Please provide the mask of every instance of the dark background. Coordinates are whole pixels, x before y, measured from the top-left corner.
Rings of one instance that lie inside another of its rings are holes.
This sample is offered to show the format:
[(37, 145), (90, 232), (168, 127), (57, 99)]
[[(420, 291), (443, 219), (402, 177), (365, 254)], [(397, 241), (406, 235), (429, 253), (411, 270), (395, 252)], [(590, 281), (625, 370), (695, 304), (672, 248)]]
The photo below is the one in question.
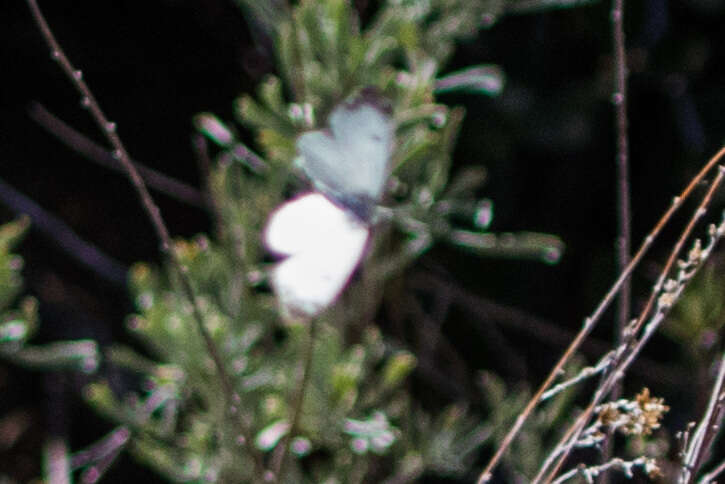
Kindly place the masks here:
[[(456, 151), (456, 168), (478, 163), (488, 168), (488, 181), (481, 194), (496, 203), (492, 231), (531, 230), (558, 234), (568, 246), (560, 265), (550, 266), (534, 261), (482, 259), (440, 246), (423, 257), (414, 270), (441, 275), (460, 289), (540, 317), (573, 334), (615, 278), (615, 189), (611, 45), (608, 1), (578, 8), (506, 17), (491, 28), (461, 42), (447, 69), (480, 63), (497, 63), (506, 71), (507, 87), (499, 98), (446, 94), (440, 101), (466, 106), (467, 114)], [(175, 178), (199, 187), (200, 170), (191, 145), (191, 116), (205, 110), (232, 121), (232, 100), (251, 89), (275, 64), (263, 46), (255, 45), (245, 17), (230, 0), (152, 0), (144, 2), (42, 2), (47, 20), (73, 63), (79, 67), (134, 158)], [(628, 46), (633, 243), (637, 246), (672, 199), (722, 143), (725, 126), (723, 0), (646, 0), (630, 3), (625, 15)], [(99, 142), (103, 139), (80, 105), (79, 97), (51, 58), (24, 2), (4, 2), (0, 10), (0, 57), (4, 65), (0, 95), (0, 178), (64, 221), (80, 235), (123, 264), (159, 260), (158, 243), (128, 180), (75, 154), (27, 116), (34, 101)], [(91, 336), (104, 343), (127, 340), (123, 318), (134, 309), (123, 288), (99, 277), (62, 252), (53, 238), (32, 230), (19, 249), (26, 261), (26, 287), (42, 301), (40, 341)], [(0, 471), (24, 482), (39, 474), (40, 450), (46, 431), (69, 435), (73, 450), (88, 444), (111, 428), (74, 397), (84, 383), (73, 375), (43, 375), (0, 362), (0, 416), (16, 411), (28, 421), (28, 428), (10, 449), (0, 448)], [(452, 314), (443, 330), (469, 369), (491, 369), (512, 383), (525, 379), (536, 385), (564, 347), (544, 336), (542, 326), (491, 331), (484, 309)], [(663, 336), (652, 343), (646, 357), (668, 374), (666, 379), (634, 373), (626, 388), (636, 391), (643, 382), (656, 386), (677, 405), (678, 386), (686, 384), (687, 368), (668, 366), (674, 345)], [(158, 194), (155, 198), (173, 235), (188, 236), (211, 229), (208, 216), (202, 211)], [(675, 233), (667, 230), (634, 279), (634, 307), (640, 307)], [(152, 477), (124, 456), (103, 482), (122, 482), (133, 475)], [(494, 334), (517, 352), (513, 363), (496, 357)], [(611, 315), (594, 336), (604, 343), (611, 340)], [(694, 415), (673, 413), (670, 428), (679, 428)], [(0, 205), (0, 223), (14, 218), (14, 210)], [(374, 5), (361, 1), (355, 3), (368, 18)], [(456, 396), (437, 395), (429, 404), (440, 405)], [(424, 373), (418, 377), (422, 388), (429, 382)]]

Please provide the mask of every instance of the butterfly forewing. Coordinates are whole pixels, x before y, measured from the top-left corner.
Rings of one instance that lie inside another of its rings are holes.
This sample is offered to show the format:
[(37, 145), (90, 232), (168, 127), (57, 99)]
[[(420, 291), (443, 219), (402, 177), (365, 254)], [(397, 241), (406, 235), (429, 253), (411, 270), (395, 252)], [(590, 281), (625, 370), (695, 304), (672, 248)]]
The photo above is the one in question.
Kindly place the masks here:
[(390, 118), (373, 105), (365, 103), (351, 106), (344, 104), (335, 109), (330, 116), (330, 130), (305, 133), (298, 138), (297, 147), (301, 156), (299, 162), (306, 174), (320, 190), (342, 201), (356, 197), (374, 202), (381, 198), (388, 174), (393, 132)]

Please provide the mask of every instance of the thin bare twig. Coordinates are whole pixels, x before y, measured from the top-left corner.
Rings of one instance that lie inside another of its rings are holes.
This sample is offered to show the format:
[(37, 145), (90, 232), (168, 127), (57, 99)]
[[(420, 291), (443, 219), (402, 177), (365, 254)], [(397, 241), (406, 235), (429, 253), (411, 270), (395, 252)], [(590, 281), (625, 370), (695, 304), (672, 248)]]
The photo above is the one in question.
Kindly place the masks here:
[(631, 477), (633, 468), (640, 467), (644, 472), (650, 466), (654, 464), (654, 460), (646, 457), (640, 457), (631, 461), (626, 461), (620, 458), (616, 458), (608, 461), (599, 466), (589, 467), (578, 467), (571, 470), (559, 477), (553, 484), (561, 484), (581, 474), (587, 482), (592, 482), (592, 478), (607, 475), (610, 470), (619, 470), (625, 474), (625, 476)]
[(115, 285), (124, 287), (126, 282), (127, 266), (106, 254), (98, 247), (82, 238), (69, 226), (62, 220), (49, 212), (7, 183), (0, 179), (0, 202), (7, 206), (16, 213), (29, 215), (33, 227), (54, 241), (61, 250), (104, 279)]
[[(75, 69), (57, 41), (38, 6), (36, 0), (27, 0), (32, 15), (51, 51), (51, 58), (58, 63), (73, 85), (80, 94), (82, 106), (87, 109), (113, 148), (113, 157), (120, 162), (134, 187), (144, 208), (161, 243), (161, 249), (176, 273), (184, 295), (189, 302), (196, 325), (217, 371), (227, 402), (226, 409), (230, 413), (240, 399), (233, 387), (230, 379), (225, 370), (223, 361), (214, 341), (206, 326), (191, 283), (186, 270), (176, 254), (169, 232), (164, 222), (159, 209), (155, 203), (118, 134), (116, 124), (108, 120), (95, 97), (83, 79), (82, 71)], [(241, 433), (250, 449), (253, 441), (251, 431), (241, 419), (236, 419)], [(254, 460), (256, 473), (261, 477), (264, 472), (264, 465), (259, 454), (252, 450), (251, 454)]]
[[(28, 109), (29, 117), (56, 137), (67, 146), (89, 159), (106, 168), (123, 173), (124, 167), (112, 152), (94, 142), (86, 136), (76, 130), (46, 109), (41, 103), (33, 102)], [(203, 208), (208, 208), (207, 197), (194, 187), (163, 174), (136, 161), (132, 160), (137, 170), (148, 186), (172, 198), (192, 206)]]
[(604, 355), (596, 365), (583, 368), (577, 375), (554, 386), (542, 395), (542, 401), (550, 398), (571, 387), (580, 383), (590, 377), (602, 373), (611, 365), (614, 354), (613, 351)]
[(725, 175), (725, 168), (719, 166), (718, 175), (711, 183), (707, 192), (680, 236), (653, 289), (648, 303), (631, 326), (630, 341), (625, 343), (622, 348), (630, 350), (618, 352), (612, 365), (607, 373), (607, 376), (597, 389), (587, 408), (580, 414), (561, 439), (532, 482), (540, 482), (547, 470), (551, 468), (544, 482), (550, 483), (556, 475), (574, 446), (582, 430), (590, 418), (596, 407), (622, 377), (648, 341), (664, 318), (666, 310), (655, 314), (640, 339), (635, 341), (636, 336), (646, 321), (650, 311), (666, 280), (685, 243), (689, 238), (696, 224), (706, 212), (714, 193), (722, 182)]
[(725, 471), (725, 460), (720, 463), (710, 472), (706, 474), (700, 479), (699, 484), (712, 484), (717, 477)]
[(702, 464), (706, 453), (709, 449), (711, 444), (718, 432), (719, 428), (717, 421), (722, 418), (722, 408), (725, 403), (725, 395), (723, 392), (723, 386), (725, 382), (725, 353), (722, 353), (720, 360), (718, 374), (714, 382), (707, 409), (693, 435), (688, 447), (682, 466), (678, 482), (682, 484), (690, 484), (694, 482), (698, 470)]
[[(624, 0), (613, 0), (610, 15), (612, 27), (612, 39), (614, 58), (614, 92), (612, 98), (615, 108), (616, 158), (617, 223), (618, 227), (617, 250), (617, 267), (620, 272), (624, 271), (630, 259), (631, 245), (631, 219), (629, 173), (629, 160), (627, 102), (627, 73), (625, 34), (623, 26), (624, 8)], [(617, 346), (622, 343), (626, 326), (629, 321), (631, 308), (631, 280), (627, 279), (623, 284), (618, 299), (614, 340)], [(602, 462), (607, 462), (612, 452), (612, 435), (610, 431), (602, 448)], [(602, 473), (597, 481), (601, 484), (607, 484), (609, 480), (609, 473)], [(621, 393), (621, 385), (616, 385), (612, 392), (612, 398), (617, 399)]]
[[(617, 263), (619, 271), (623, 272), (626, 268), (630, 258), (631, 244), (631, 222), (630, 191), (628, 174), (629, 170), (628, 164), (629, 156), (627, 124), (627, 72), (623, 24), (623, 6), (624, 0), (614, 0), (611, 15), (613, 35), (615, 66), (615, 90), (613, 97), (616, 115), (616, 128), (617, 150), (616, 158), (617, 178), (618, 239), (617, 244)], [(631, 280), (626, 280), (623, 284), (618, 300), (617, 316), (618, 326), (618, 338), (620, 341), (622, 332), (629, 321), (631, 292)]]
[(635, 255), (593, 312), (584, 322), (583, 327), (554, 366), (545, 380), (520, 414), (502, 441), (494, 455), (479, 476), (477, 483), (482, 484), (489, 481), (492, 477), (492, 472), (507, 450), (538, 403), (542, 395), (551, 385), (559, 375), (564, 366), (575, 353), (592, 330), (621, 288), (623, 283), (639, 263), (663, 228), (669, 221), (675, 212), (691, 194), (695, 188), (725, 154), (725, 145), (713, 156), (690, 182), (679, 196), (674, 198), (672, 203), (644, 240)]

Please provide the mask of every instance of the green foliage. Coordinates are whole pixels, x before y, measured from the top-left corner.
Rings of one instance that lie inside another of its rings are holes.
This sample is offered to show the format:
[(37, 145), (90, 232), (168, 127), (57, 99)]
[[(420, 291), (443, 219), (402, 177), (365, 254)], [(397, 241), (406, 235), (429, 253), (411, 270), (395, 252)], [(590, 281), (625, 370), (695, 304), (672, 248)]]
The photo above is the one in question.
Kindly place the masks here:
[[(519, 482), (535, 474), (548, 450), (560, 435), (561, 429), (565, 428), (571, 412), (575, 392), (572, 388), (558, 394), (549, 405), (537, 407), (528, 423), (512, 446), (504, 460), (507, 464), (505, 469), (509, 476), (506, 482)], [(494, 374), (487, 372), (482, 375), (481, 384), (489, 412), (487, 420), (488, 429), (494, 435), (490, 436), (495, 443), (502, 440), (509, 428), (510, 423), (514, 421), (531, 397), (530, 390), (517, 388), (513, 389), (507, 388), (504, 382)], [(577, 374), (580, 366), (576, 363), (570, 373)]]
[(0, 226), (0, 309), (7, 309), (17, 296), (22, 288), (22, 281), (20, 273), (22, 266), (22, 259), (10, 251), (18, 244), (28, 227), (30, 219), (22, 218), (17, 221)]
[(701, 367), (708, 365), (720, 345), (722, 330), (724, 324), (723, 315), (725, 308), (722, 298), (725, 282), (721, 274), (721, 263), (714, 262), (706, 265), (691, 283), (692, 288), (684, 293), (678, 303), (674, 308), (663, 329), (665, 334), (678, 343), (691, 361)]
[[(204, 315), (241, 396), (238, 409), (244, 421), (255, 422), (255, 450), (236, 442), (233, 433), (218, 424), (224, 421), (224, 400), (213, 367), (193, 330), (187, 306), (174, 290), (161, 283), (147, 266), (137, 265), (132, 272), (131, 281), (141, 312), (128, 321), (143, 342), (151, 342), (154, 352), (174, 365), (154, 363), (124, 348), (116, 348), (107, 355), (115, 364), (146, 375), (148, 392), (125, 401), (114, 396), (107, 385), (101, 382), (90, 387), (87, 396), (99, 411), (137, 431), (132, 449), (146, 461), (175, 480), (193, 481), (212, 474), (225, 481), (238, 482), (252, 480), (249, 451), (271, 451), (286, 431), (284, 420), (290, 413), (290, 392), (295, 386), (297, 359), (306, 341), (307, 327), (299, 325), (287, 327), (282, 342), (276, 339), (276, 312), (266, 307), (272, 302), (268, 297), (250, 297), (242, 314), (232, 318), (235, 309), (224, 302), (231, 285), (209, 286), (210, 293), (203, 289), (213, 278), (204, 279), (203, 270), (216, 267), (223, 256), (209, 241), (200, 244), (181, 243), (176, 247), (193, 274), (199, 275), (197, 291)], [(366, 329), (358, 343), (346, 346), (341, 330), (329, 323), (320, 327), (316, 338), (311, 373), (312, 382), (305, 396), (302, 424), (294, 446), (302, 456), (312, 451), (334, 454), (334, 459), (314, 469), (315, 482), (353, 470), (366, 455), (354, 442), (362, 436), (349, 431), (353, 415), (363, 422), (371, 415), (382, 415), (386, 419), (401, 419), (409, 413), (411, 404), (402, 384), (416, 362), (409, 353), (387, 346), (376, 329)], [(386, 433), (391, 446), (401, 432), (385, 420), (386, 426), (365, 437), (374, 442), (381, 441), (379, 433)], [(249, 309), (259, 299), (257, 320), (249, 317)], [(371, 446), (372, 459), (387, 448)]]
[(96, 342), (90, 340), (62, 341), (41, 345), (33, 345), (28, 343), (37, 329), (37, 303), (32, 297), (23, 298), (17, 307), (12, 307), (22, 288), (21, 270), (23, 266), (22, 258), (11, 251), (20, 241), (29, 227), (29, 219), (21, 218), (16, 221), (0, 226), (0, 356), (16, 364), (32, 368), (47, 369), (76, 369), (92, 373), (97, 367), (99, 359)]

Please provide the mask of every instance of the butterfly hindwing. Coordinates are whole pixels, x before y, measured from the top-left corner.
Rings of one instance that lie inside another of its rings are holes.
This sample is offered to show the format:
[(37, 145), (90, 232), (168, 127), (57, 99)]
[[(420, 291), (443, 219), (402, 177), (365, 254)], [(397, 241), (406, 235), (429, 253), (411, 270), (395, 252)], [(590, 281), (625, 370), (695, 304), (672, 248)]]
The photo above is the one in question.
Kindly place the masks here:
[(345, 227), (350, 216), (331, 202), (323, 194), (313, 192), (304, 194), (287, 201), (275, 210), (269, 217), (264, 234), (265, 245), (272, 252), (278, 255), (287, 256), (297, 253), (304, 252), (319, 246), (325, 235)]
[(265, 230), (265, 243), (269, 250), (285, 257), (271, 272), (271, 284), (285, 312), (295, 315), (314, 316), (332, 303), (342, 291), (363, 255), (370, 229), (351, 214), (337, 206), (320, 193), (308, 193), (287, 202), (273, 212)]

